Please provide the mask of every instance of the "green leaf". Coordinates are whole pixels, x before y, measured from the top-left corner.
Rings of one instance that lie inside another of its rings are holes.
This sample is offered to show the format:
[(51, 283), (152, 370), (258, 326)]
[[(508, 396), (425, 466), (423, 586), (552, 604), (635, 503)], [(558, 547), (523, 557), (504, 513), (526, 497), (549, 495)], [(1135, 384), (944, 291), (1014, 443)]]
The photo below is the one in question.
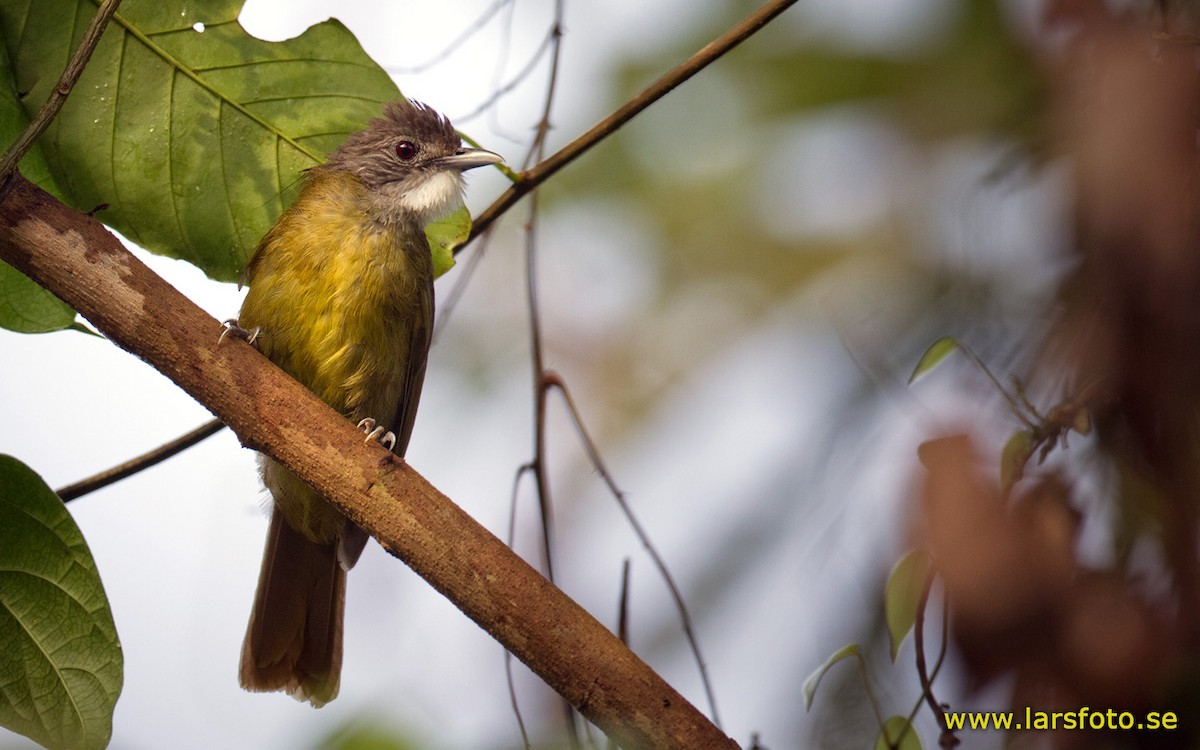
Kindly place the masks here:
[[(237, 21), (243, 0), (126, 0), (109, 26), (83, 76), (41, 142), (51, 170), (70, 204), (84, 211), (108, 203), (98, 217), (147, 250), (192, 261), (215, 279), (235, 281), (259, 240), (295, 195), (301, 171), (317, 164), (348, 135), (382, 112), (382, 104), (402, 96), (393, 81), (363, 50), (352, 34), (336, 20), (326, 21), (289, 40), (273, 44), (251, 37)], [(46, 99), (97, 7), (92, 0), (0, 0), (0, 32), (13, 64), (16, 87), (27, 114), (36, 110)]]
[(317, 750), (412, 750), (420, 745), (399, 734), (395, 729), (360, 718), (353, 720), (326, 738), (317, 745)]
[(851, 643), (834, 652), (825, 662), (806, 678), (802, 688), (806, 703), (806, 710), (811, 709), (815, 694), (821, 680), (827, 671), (840, 661), (850, 657), (858, 658), (861, 668), (865, 669), (865, 661), (859, 645), (855, 643)]
[(919, 736), (907, 717), (896, 715), (887, 719), (875, 743), (875, 750), (921, 750), (922, 746)]
[(952, 337), (943, 337), (934, 342), (924, 353), (908, 379), (910, 385), (941, 363), (946, 357), (959, 348), (959, 343)]
[(454, 249), (467, 241), (472, 225), (470, 214), (465, 207), (461, 207), (449, 216), (431, 224), (425, 230), (433, 255), (435, 278), (439, 277), (455, 265)]
[(913, 627), (915, 623), (920, 601), (931, 566), (929, 556), (922, 550), (911, 550), (898, 561), (889, 575), (885, 588), (885, 616), (891, 643), (891, 660), (895, 662), (901, 644)]
[[(23, 107), (15, 87), (11, 73), (11, 67), (6, 48), (0, 44), (0, 70), (6, 71), (0, 82), (0, 151), (7, 150), (8, 146), (16, 141), (29, 125), (29, 116)], [(51, 176), (40, 142), (35, 142), (19, 164), (20, 171), (28, 179), (37, 183), (53, 195), (61, 199), (62, 192)]]
[(9, 265), (0, 261), (0, 327), (22, 333), (42, 333), (72, 328), (77, 313), (72, 308), (32, 280)]
[(1007, 496), (1013, 485), (1023, 477), (1025, 467), (1036, 446), (1033, 435), (1028, 431), (1023, 430), (1015, 433), (1007, 440), (1002, 450), (1000, 461), (1000, 487), (1002, 496)]
[(106, 747), (111, 735), (113, 709), (122, 686), (123, 658), (111, 612), (93, 559), (82, 536), (62, 502), (37, 474), (11, 456), (0, 455), (0, 686), (0, 724), (47, 747), (80, 750)]
[[(7, 264), (0, 262), (0, 327), (19, 332), (38, 333), (60, 330), (71, 326), (75, 318), (74, 310), (40, 286)], [(21, 105), (10, 76), (2, 76), (0, 82), (0, 150), (5, 149), (18, 138), (28, 125), (28, 117)], [(51, 177), (41, 148), (36, 143), (20, 163), (20, 170), (29, 179), (41, 182), (52, 193), (61, 194)], [(8, 70), (8, 58), (5, 49), (0, 45), (0, 69)]]

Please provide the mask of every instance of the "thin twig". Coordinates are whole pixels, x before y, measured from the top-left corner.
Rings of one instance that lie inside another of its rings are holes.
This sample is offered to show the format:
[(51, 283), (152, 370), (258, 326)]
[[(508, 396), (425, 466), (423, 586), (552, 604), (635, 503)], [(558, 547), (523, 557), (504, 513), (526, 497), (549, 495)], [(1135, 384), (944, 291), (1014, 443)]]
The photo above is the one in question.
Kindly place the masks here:
[[(512, 654), (507, 648), (504, 652), (504, 662), (506, 681), (509, 693), (511, 706), (519, 729), (525, 750), (531, 750), (532, 746), (521, 712), (517, 695), (512, 666), (513, 658)], [(510, 503), (510, 508), (507, 543), (510, 548), (514, 547), (515, 541), (518, 493), (522, 477), (532, 469), (531, 465), (527, 463), (518, 468), (514, 478)]]
[(473, 110), (463, 115), (459, 115), (454, 118), (454, 122), (467, 122), (477, 117), (518, 86), (532, 73), (543, 56), (560, 35), (557, 29), (552, 28), (532, 55), (524, 67), (507, 82), (499, 86), (480, 104)]
[(215, 434), (226, 426), (222, 421), (215, 419), (151, 451), (93, 476), (57, 490), (57, 493), (63, 502), (69, 502), (89, 493), (102, 488), (157, 464), (173, 456)]
[[(530, 316), (529, 320), (534, 394), (534, 440), (532, 466), (541, 518), (547, 578), (554, 583), (553, 562), (553, 505), (548, 473), (547, 446), (546, 390), (540, 315), (536, 281), (538, 196), (536, 192), (531, 197), (528, 220), (525, 228), (526, 245), (527, 298)], [(541, 160), (544, 156), (547, 137), (551, 128), (551, 114), (557, 90), (564, 11), (564, 0), (556, 0), (553, 20), (548, 36), (551, 47), (549, 75), (542, 111), (526, 161)], [(577, 750), (582, 747), (575, 710), (569, 702), (563, 700), (562, 705), (569, 746)]]
[(542, 523), (543, 549), (545, 555), (547, 578), (554, 583), (552, 532), (553, 506), (549, 479), (547, 472), (547, 447), (546, 432), (547, 428), (545, 371), (544, 367), (542, 337), (537, 291), (536, 252), (536, 219), (538, 207), (538, 197), (535, 192), (530, 201), (530, 216), (526, 229), (526, 242), (527, 298), (530, 314), (529, 320), (534, 382), (534, 440), (532, 466)]
[(572, 421), (580, 437), (590, 462), (617, 502), (631, 527), (659, 571), (676, 605), (684, 632), (695, 659), (710, 708), (710, 715), (715, 726), (721, 728), (714, 692), (689, 613), (680, 590), (674, 581), (665, 562), (654, 546), (647, 533), (635, 516), (623, 490), (619, 488), (603, 460), (597, 447), (583, 424), (580, 414), (566, 385), (556, 373), (548, 372), (546, 381), (562, 395)]
[(392, 67), (387, 70), (391, 74), (414, 74), (424, 72), (448, 57), (460, 48), (472, 36), (485, 27), (488, 22), (498, 11), (514, 0), (498, 0), (482, 12), (478, 18), (465, 28), (454, 40), (428, 60), (415, 66), (402, 66)]
[(453, 285), (445, 296), (439, 301), (436, 320), (433, 335), (433, 343), (436, 344), (442, 331), (449, 323), (458, 305), (465, 295), (466, 289), (485, 256), (490, 245), (490, 238), (494, 235), (488, 234), (480, 241), (477, 251), (469, 256), (464, 264), (460, 262), (455, 265), (462, 267), (455, 276)]
[[(956, 342), (956, 346), (981, 373), (990, 381), (994, 388), (1008, 404), (1013, 414), (1028, 428), (1032, 430), (1038, 430), (1038, 424), (1027, 416), (1022, 407), (1021, 403), (1011, 394), (1004, 387), (981, 359), (967, 346)], [(1038, 416), (1035, 409), (1034, 416)]]
[(22, 134), (0, 159), (0, 201), (8, 193), (11, 183), (10, 177), (19, 163), (57, 115), (86, 67), (110, 20), (122, 0), (103, 0), (88, 27), (80, 43), (50, 95)]
[(797, 0), (772, 0), (700, 50), (687, 60), (661, 77), (609, 116), (554, 154), (522, 173), (520, 181), (511, 186), (475, 219), (468, 243), (484, 231), (519, 200), (540, 184), (617, 130), (641, 112), (759, 30), (793, 4)]
[(628, 557), (623, 561), (619, 602), (617, 636), (624, 644), (629, 645), (628, 621), (628, 609), (631, 563)]
[[(934, 695), (931, 675), (927, 667), (924, 644), (924, 626), (925, 614), (932, 588), (936, 578), (936, 570), (931, 569), (927, 575), (918, 604), (914, 628), (914, 642), (917, 670), (924, 698), (939, 725), (940, 731), (939, 745), (944, 748), (952, 748), (958, 744), (958, 740), (948, 726), (943, 708)], [(942, 652), (939, 656), (937, 666), (939, 670), (945, 651), (945, 639), (943, 641)], [(944, 611), (943, 626), (943, 639), (945, 638), (946, 615), (947, 607)]]

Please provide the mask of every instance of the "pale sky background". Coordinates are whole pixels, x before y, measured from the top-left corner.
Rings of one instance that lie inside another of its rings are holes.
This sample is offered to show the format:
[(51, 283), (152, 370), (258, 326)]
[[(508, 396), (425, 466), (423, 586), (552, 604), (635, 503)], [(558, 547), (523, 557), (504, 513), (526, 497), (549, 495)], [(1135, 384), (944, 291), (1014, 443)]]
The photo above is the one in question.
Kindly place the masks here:
[[(950, 416), (960, 409), (951, 389), (924, 383), (916, 398), (898, 397), (849, 438), (830, 428), (862, 376), (841, 334), (847, 321), (867, 342), (896, 301), (869, 266), (858, 266), (800, 290), (705, 364), (671, 385), (632, 439), (602, 446), (611, 467), (691, 601), (727, 733), (746, 746), (754, 731), (771, 750), (799, 747), (807, 730), (800, 687), (807, 672), (859, 633), (850, 628), (879, 606), (881, 576), (904, 549), (904, 511), (897, 499), (914, 484), (915, 446), (929, 431), (928, 401)], [(516, 748), (520, 741), (505, 689), (501, 648), (405, 567), (372, 544), (349, 578), (342, 694), (319, 712), (279, 694), (253, 695), (239, 689), (235, 673), (267, 528), (254, 458), (227, 430), (178, 458), (71, 504), (108, 591), (127, 661), (111, 746), (115, 750), (228, 748), (305, 749), (347, 722), (366, 717), (397, 728), (427, 748)], [(1011, 275), (1061, 232), (1050, 207), (1062, 189), (1052, 174), (1020, 188), (980, 188), (996, 146), (969, 140), (939, 154), (917, 183), (905, 182), (916, 157), (896, 132), (860, 110), (841, 107), (776, 134), (779, 157), (746, 200), (778, 237), (848, 234), (895, 211), (916, 192), (943, 195), (941, 214), (929, 217), (929, 235), (983, 237), (990, 253), (962, 260), (990, 273)], [(530, 457), (530, 382), (518, 227), (526, 212), (518, 207), (433, 353), (409, 461), (494, 533), (505, 535), (513, 471)], [(0, 331), (1, 452), (17, 456), (57, 488), (178, 436), (210, 418), (206, 410), (148, 366), (101, 340), (68, 333), (26, 336)], [(700, 708), (707, 708), (665, 590), (584, 461), (564, 421), (555, 418), (551, 456), (557, 493), (573, 502), (559, 517), (560, 585), (605, 623), (614, 623), (621, 560), (633, 557), (633, 647)], [(654, 291), (653, 234), (620, 205), (575, 207), (543, 216), (541, 282), (548, 338), (562, 348), (625, 325)], [(722, 4), (716, 0), (568, 2), (553, 145), (561, 145), (608, 113), (615, 100), (606, 74), (617, 58), (695, 34)], [(376, 60), (389, 69), (421, 63), (451, 41), (491, 0), (389, 3), (366, 0), (248, 0), (241, 22), (268, 40), (287, 38), (332, 15), (344, 22)], [(779, 20), (797, 42), (823, 36), (852, 48), (901, 51), (938, 27), (954, 0), (807, 0)], [(503, 21), (494, 21), (448, 61), (423, 74), (396, 76), (403, 92), (454, 116), (473, 110), (495, 86)], [(712, 122), (680, 123), (673, 136), (641, 142), (654, 169), (689, 171), (738, 154), (735, 137), (747, 103), (722, 80), (718, 64), (707, 84), (684, 86), (673, 98), (729, 89)], [(141, 254), (150, 265), (219, 320), (235, 315), (243, 294), (184, 263)], [(553, 4), (516, 2), (506, 80), (542, 40)], [(478, 378), (438, 354), (466, 334), (487, 339), (514, 364)], [(541, 71), (498, 106), (504, 132), (527, 135), (537, 116), (546, 75)], [(559, 712), (532, 676), (519, 681), (527, 719), (541, 736), (559, 728)], [(458, 125), (515, 164), (525, 149), (494, 132), (488, 115)], [(751, 559), (732, 595), (711, 602), (702, 595), (727, 558)], [(505, 187), (501, 176), (478, 169), (469, 175), (468, 203), (477, 212)], [(762, 520), (786, 527), (789, 544), (759, 548)], [(584, 389), (578, 397), (587, 420), (605, 423), (607, 406)], [(698, 296), (695, 313), (720, 317), (720, 301)], [(567, 380), (587, 382), (583, 356), (571, 360)], [(0, 729), (0, 749), (32, 745)], [(670, 360), (674, 343), (665, 339), (652, 356)], [(452, 271), (437, 287), (444, 297), (459, 271)]]

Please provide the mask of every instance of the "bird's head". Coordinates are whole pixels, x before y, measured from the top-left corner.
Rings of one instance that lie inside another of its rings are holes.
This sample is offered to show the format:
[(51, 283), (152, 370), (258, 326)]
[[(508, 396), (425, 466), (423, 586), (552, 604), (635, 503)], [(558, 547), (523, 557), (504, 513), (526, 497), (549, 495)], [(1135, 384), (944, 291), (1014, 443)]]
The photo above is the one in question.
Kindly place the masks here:
[(386, 105), (382, 117), (373, 119), (365, 129), (351, 135), (329, 158), (325, 166), (327, 170), (353, 174), (364, 184), (381, 221), (389, 222), (413, 220), (421, 227), (450, 213), (461, 205), (464, 183), (461, 172), (476, 167), (501, 163), (503, 158), (490, 151), (465, 147), (449, 120), (424, 104), (401, 100)]

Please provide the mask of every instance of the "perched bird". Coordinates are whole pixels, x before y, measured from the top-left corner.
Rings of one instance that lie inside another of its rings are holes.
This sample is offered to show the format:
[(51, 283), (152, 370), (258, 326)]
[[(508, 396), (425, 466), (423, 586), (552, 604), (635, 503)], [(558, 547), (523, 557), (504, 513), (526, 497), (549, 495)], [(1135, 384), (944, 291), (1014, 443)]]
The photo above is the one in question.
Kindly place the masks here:
[[(244, 331), (256, 330), (255, 341), (262, 353), (346, 417), (367, 427), (372, 438), (389, 429), (382, 442), (402, 457), (409, 442), (424, 377), (434, 315), (433, 266), (424, 226), (462, 206), (463, 170), (502, 162), (497, 153), (464, 147), (451, 122), (423, 104), (401, 101), (386, 105), (382, 116), (351, 136), (320, 166), (307, 170), (299, 197), (260, 241), (245, 274), (250, 287), (236, 324)], [(239, 683), (250, 691), (283, 690), (318, 707), (335, 698), (339, 687), (346, 571), (357, 561), (368, 535), (290, 471), (265, 455), (261, 459), (262, 478), (274, 501), (259, 583), (242, 652)]]

